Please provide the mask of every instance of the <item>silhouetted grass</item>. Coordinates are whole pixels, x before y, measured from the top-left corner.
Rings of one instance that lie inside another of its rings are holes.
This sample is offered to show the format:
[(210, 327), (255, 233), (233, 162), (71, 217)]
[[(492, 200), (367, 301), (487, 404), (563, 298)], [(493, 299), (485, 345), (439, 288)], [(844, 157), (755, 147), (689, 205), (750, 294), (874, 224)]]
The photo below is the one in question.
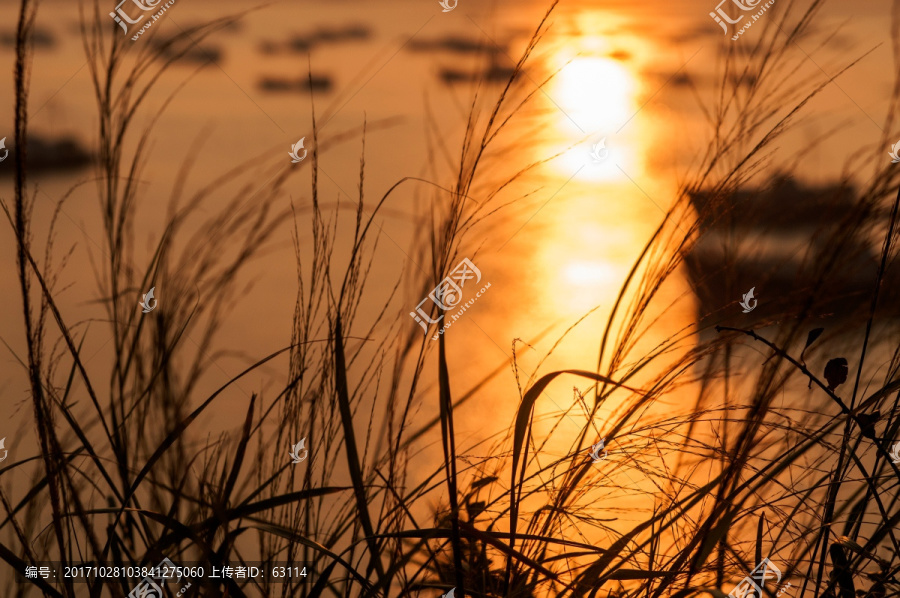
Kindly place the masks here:
[[(755, 330), (730, 324), (725, 314), (710, 314), (706, 338), (696, 323), (640, 352), (665, 309), (660, 293), (704, 233), (702, 223), (730, 211), (729, 197), (759, 173), (781, 136), (828, 80), (792, 80), (791, 45), (804, 36), (820, 1), (793, 18), (794, 3), (765, 19), (779, 20), (746, 56), (726, 53), (721, 92), (708, 113), (714, 133), (708, 152), (639, 256), (598, 339), (597, 370), (522, 371), (516, 357), (471, 383), (455, 375), (445, 334), (435, 346), (405, 319), (409, 300), (433, 288), (471, 247), (471, 236), (500, 208), (501, 192), (540, 164), (523, 165), (509, 180), (495, 180), (489, 151), (538, 92), (517, 79), (548, 25), (554, 2), (493, 102), (474, 97), (451, 189), (414, 176), (399, 181), (373, 202), (365, 196), (366, 125), (347, 135), (362, 141), (355, 214), (351, 229), (319, 196), (320, 131), (314, 107), (309, 198), (279, 213), (272, 204), (289, 184), (289, 170), (259, 162), (263, 188), (231, 171), (188, 198), (181, 197), (190, 163), (179, 175), (152, 261), (140, 266), (131, 244), (145, 149), (153, 126), (133, 133), (133, 119), (167, 66), (231, 19), (204, 25), (141, 52), (158, 56), (125, 70), (124, 40), (103, 34), (100, 9), (82, 26), (100, 116), (99, 211), (105, 237), (96, 279), (114, 349), (110, 364), (88, 363), (82, 349), (92, 327), (68, 321), (59, 309), (53, 223), (42, 242), (35, 239), (24, 154), (15, 152), (16, 197), (2, 202), (16, 239), (18, 282), (28, 354), (20, 362), (29, 380), (40, 455), (6, 464), (0, 472), (32, 472), (28, 488), (1, 489), (0, 558), (17, 570), (41, 560), (154, 565), (162, 558), (218, 565), (263, 560), (304, 562), (315, 574), (306, 582), (278, 584), (232, 579), (191, 590), (201, 596), (438, 595), (456, 586), (456, 596), (688, 596), (704, 592), (720, 598), (764, 557), (772, 558), (802, 596), (888, 596), (898, 594), (898, 468), (887, 455), (893, 439), (900, 439), (897, 322), (880, 318), (879, 299), (895, 257), (898, 175), (884, 164), (861, 189), (854, 209), (808, 264), (823, 283), (856, 239), (877, 234), (883, 240), (865, 316), (822, 334), (810, 313), (820, 287), (806, 287), (808, 302)], [(257, 359), (211, 394), (200, 390), (240, 274), (251, 267), (278, 223), (292, 216), (298, 284), (289, 346)], [(360, 313), (371, 301), (369, 274), (379, 251), (378, 215), (402, 188), (432, 197), (414, 255), (426, 255), (427, 272), (403, 272), (373, 319)], [(509, 426), (473, 446), (460, 447), (453, 413), (498, 380), (507, 366), (513, 368), (518, 408)], [(248, 375), (287, 361), (286, 384), (230, 405), (235, 433), (212, 439), (198, 425)], [(21, 0), (17, 44), (15, 148), (27, 147), (27, 45), (35, 3)], [(5, 595), (125, 596), (127, 583), (49, 584), (38, 578), (18, 586), (8, 575)], [(180, 300), (144, 319), (135, 309), (135, 295), (154, 284)], [(538, 411), (553, 380), (580, 384), (563, 412)], [(409, 471), (411, 461), (439, 435), (443, 459), (429, 471)], [(853, 386), (822, 373), (826, 360), (847, 357)], [(311, 451), (303, 467), (293, 468), (284, 451), (302, 437)], [(595, 465), (587, 452), (602, 437), (611, 457)], [(690, 195), (710, 192), (707, 214), (690, 210)], [(223, 204), (204, 221), (199, 213), (210, 197)], [(489, 185), (491, 192), (474, 202), (473, 189)], [(786, 392), (799, 404), (780, 405)]]

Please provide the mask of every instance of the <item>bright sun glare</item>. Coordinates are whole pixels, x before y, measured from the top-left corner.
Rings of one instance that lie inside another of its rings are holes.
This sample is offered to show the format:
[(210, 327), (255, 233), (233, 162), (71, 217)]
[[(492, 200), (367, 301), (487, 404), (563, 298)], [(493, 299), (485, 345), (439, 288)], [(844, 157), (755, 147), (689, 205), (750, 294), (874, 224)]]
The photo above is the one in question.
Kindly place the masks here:
[(589, 132), (613, 133), (625, 123), (630, 115), (631, 99), (634, 89), (632, 77), (625, 67), (617, 61), (607, 58), (594, 57), (590, 58), (576, 58), (562, 68), (557, 77), (558, 86), (555, 94), (568, 117), (561, 115), (562, 127), (580, 133), (580, 128)]
[(582, 286), (596, 286), (613, 284), (617, 282), (618, 274), (613, 266), (607, 263), (591, 262), (573, 262), (566, 267), (564, 273), (566, 280), (571, 284)]
[[(635, 84), (632, 74), (618, 61), (604, 57), (577, 57), (561, 67), (555, 79), (556, 84), (551, 95), (561, 108), (558, 129), (569, 139), (587, 136), (589, 140), (583, 144), (578, 144), (562, 156), (559, 162), (561, 168), (570, 172), (583, 165), (578, 177), (592, 180), (616, 180), (624, 177), (617, 166), (627, 170), (634, 162), (634, 153), (626, 137), (615, 134), (628, 120), (633, 112)], [(590, 154), (592, 146), (604, 140), (603, 160), (595, 161)]]

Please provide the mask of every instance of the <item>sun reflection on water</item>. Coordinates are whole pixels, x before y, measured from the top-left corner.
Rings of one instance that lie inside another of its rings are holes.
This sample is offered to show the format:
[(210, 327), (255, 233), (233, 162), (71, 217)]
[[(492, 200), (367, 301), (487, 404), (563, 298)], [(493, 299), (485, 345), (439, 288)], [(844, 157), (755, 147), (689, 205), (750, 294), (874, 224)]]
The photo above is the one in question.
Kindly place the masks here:
[(546, 91), (556, 108), (546, 121), (553, 140), (544, 139), (544, 150), (561, 154), (551, 164), (552, 175), (568, 181), (553, 208), (550, 227), (539, 259), (553, 289), (568, 288), (566, 293), (545, 297), (557, 314), (576, 319), (598, 306), (612, 306), (634, 258), (640, 251), (636, 240), (644, 237), (642, 228), (651, 223), (642, 209), (647, 206), (632, 197), (637, 190), (629, 178), (641, 175), (640, 127), (631, 121), (639, 108), (637, 100), (640, 85), (632, 57), (638, 48), (632, 42), (620, 37), (582, 33), (591, 23), (604, 21), (597, 10), (573, 17), (574, 30), (562, 36), (554, 50), (544, 57), (544, 67), (551, 78)]

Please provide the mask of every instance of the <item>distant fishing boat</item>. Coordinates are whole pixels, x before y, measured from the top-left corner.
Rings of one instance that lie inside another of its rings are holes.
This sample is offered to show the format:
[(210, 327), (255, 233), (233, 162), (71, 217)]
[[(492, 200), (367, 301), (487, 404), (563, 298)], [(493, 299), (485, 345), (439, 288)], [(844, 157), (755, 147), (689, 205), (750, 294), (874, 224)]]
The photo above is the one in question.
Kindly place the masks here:
[[(868, 312), (880, 262), (880, 242), (871, 231), (879, 216), (871, 213), (863, 223), (852, 219), (860, 216), (856, 191), (848, 185), (803, 186), (789, 176), (777, 176), (768, 188), (737, 191), (724, 198), (702, 191), (689, 198), (700, 219), (700, 237), (684, 256), (689, 281), (698, 299), (698, 316), (704, 325), (727, 320), (730, 324), (738, 317), (754, 321), (771, 320), (802, 314), (822, 318), (844, 318)], [(882, 284), (879, 305), (883, 313), (899, 317), (900, 279), (890, 268)], [(757, 307), (746, 313), (739, 306), (742, 296), (753, 288)]]

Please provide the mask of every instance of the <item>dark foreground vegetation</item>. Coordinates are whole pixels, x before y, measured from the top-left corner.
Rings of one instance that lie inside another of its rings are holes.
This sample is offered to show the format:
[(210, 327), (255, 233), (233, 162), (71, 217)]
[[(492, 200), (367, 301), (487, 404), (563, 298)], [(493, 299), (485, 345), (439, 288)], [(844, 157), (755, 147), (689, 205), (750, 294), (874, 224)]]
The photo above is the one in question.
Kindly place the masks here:
[[(135, 130), (135, 115), (148, 109), (148, 92), (171, 64), (235, 17), (197, 26), (160, 46), (109, 36), (104, 10), (86, 11), (81, 31), (98, 102), (97, 212), (104, 234), (95, 271), (102, 299), (91, 321), (68, 321), (57, 282), (68, 255), (52, 244), (66, 197), (59, 199), (51, 223), (35, 223), (36, 190), (21, 152), (14, 153), (15, 195), (1, 199), (16, 246), (17, 279), (5, 287), (20, 294), (27, 352), (16, 357), (27, 381), (39, 452), (0, 464), (0, 555), (4, 596), (126, 596), (128, 583), (54, 583), (20, 576), (26, 565), (46, 561), (152, 566), (164, 559), (218, 565), (267, 560), (303, 562), (315, 575), (287, 585), (233, 579), (193, 586), (193, 596), (437, 596), (455, 587), (455, 596), (690, 596), (704, 591), (720, 598), (767, 556), (782, 572), (781, 582), (764, 588), (768, 596), (790, 582), (787, 595), (848, 598), (898, 595), (899, 466), (889, 454), (900, 435), (900, 338), (885, 282), (895, 279), (899, 172), (883, 157), (884, 138), (868, 156), (855, 158), (837, 185), (857, 185), (839, 220), (811, 231), (818, 241), (792, 260), (803, 273), (791, 297), (757, 320), (735, 319), (736, 309), (706, 305), (695, 324), (648, 350), (640, 342), (657, 323), (660, 291), (697, 252), (710, 230), (728, 230), (717, 268), (693, 269), (698, 294), (721, 283), (741, 232), (736, 194), (767, 169), (777, 141), (832, 79), (792, 77), (798, 59), (792, 44), (805, 36), (821, 2), (803, 10), (790, 2), (765, 16), (774, 26), (746, 53), (723, 49), (721, 91), (709, 106), (710, 145), (636, 263), (604, 328), (597, 331), (597, 369), (522, 372), (514, 359), (474, 382), (453, 375), (448, 335), (434, 343), (407, 317), (409, 298), (425, 296), (487, 231), (508, 180), (491, 180), (492, 149), (539, 91), (519, 76), (548, 26), (543, 20), (506, 81), (475, 98), (452, 189), (421, 179), (404, 179), (376, 198), (365, 193), (365, 125), (340, 137), (308, 139), (311, 184), (286, 213), (275, 208), (275, 198), (293, 193), (285, 160), (242, 165), (257, 172), (252, 181), (235, 170), (185, 198), (176, 185), (152, 261), (136, 260), (132, 241), (146, 143), (152, 129)], [(200, 393), (201, 379), (214, 365), (222, 324), (238, 283), (279, 224), (293, 222), (298, 267), (291, 345), (255, 361), (216, 392)], [(429, 199), (417, 252), (431, 275), (407, 269), (376, 319), (358, 316), (370, 293), (369, 268), (379, 253), (377, 216), (403, 188)], [(474, 447), (459, 446), (452, 414), (499, 377), (520, 406), (505, 431)], [(319, 154), (346, 138), (361, 145), (355, 219), (348, 224), (318, 193)], [(246, 394), (235, 433), (211, 439), (197, 423), (249, 374), (286, 365), (280, 389)], [(20, 0), (17, 36), (15, 148), (27, 147), (29, 44), (37, 2)], [(817, 301), (865, 246), (870, 271), (854, 272), (854, 312), (830, 319)], [(567, 409), (546, 416), (546, 389), (553, 380), (577, 386)], [(144, 317), (135, 303), (152, 286), (181, 298)], [(427, 445), (440, 442), (443, 461), (413, 476), (408, 463)], [(111, 351), (93, 359), (82, 348), (91, 334), (111, 336)], [(303, 466), (293, 467), (284, 452), (302, 437), (311, 451)], [(605, 437), (610, 457), (594, 464), (587, 452)], [(475, 187), (494, 189), (480, 202), (468, 201)], [(895, 129), (896, 93), (883, 129)], [(835, 78), (854, 63), (832, 67)], [(522, 164), (518, 178), (537, 166)]]

